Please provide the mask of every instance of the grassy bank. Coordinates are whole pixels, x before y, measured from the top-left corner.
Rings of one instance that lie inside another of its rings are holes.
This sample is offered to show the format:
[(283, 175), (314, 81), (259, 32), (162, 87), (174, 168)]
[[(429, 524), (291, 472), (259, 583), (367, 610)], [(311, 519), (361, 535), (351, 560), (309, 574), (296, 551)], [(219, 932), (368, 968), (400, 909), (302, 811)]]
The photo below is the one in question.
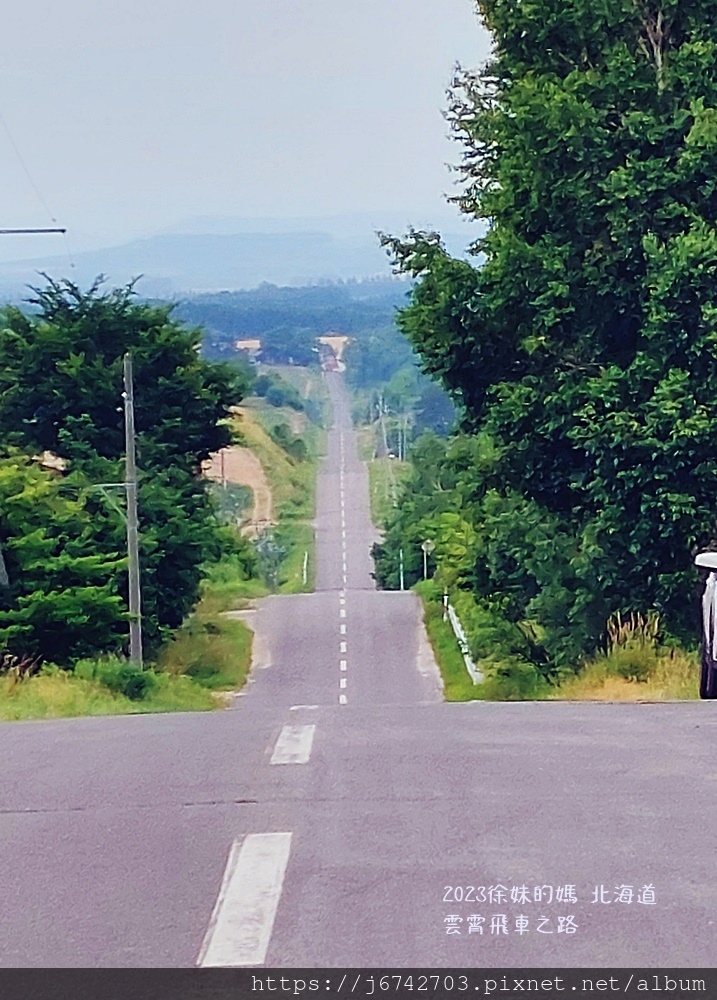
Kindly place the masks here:
[(400, 486), (410, 470), (410, 463), (383, 457), (371, 459), (368, 463), (371, 517), (374, 524), (380, 528), (384, 526), (395, 506)]
[(578, 701), (661, 702), (698, 699), (699, 657), (696, 651), (638, 643), (599, 654), (582, 664), (574, 674), (567, 674), (554, 684), (546, 682), (522, 663), (499, 659), (500, 653), (497, 649), (489, 660), (477, 664), (487, 674), (484, 682), (474, 685), (467, 671), (450, 623), (444, 620), (440, 596), (433, 581), (416, 584), (415, 589), (422, 599), (426, 630), (443, 679), (445, 699), (450, 701), (489, 700), (573, 700)]
[(378, 424), (361, 426), (357, 428), (357, 447), (359, 458), (367, 464), (369, 476), (369, 493), (371, 517), (374, 524), (381, 529), (394, 509), (401, 485), (411, 470), (410, 462), (384, 456), (377, 458), (377, 436), (379, 432)]
[(147, 672), (153, 679), (153, 687), (146, 697), (134, 699), (110, 689), (98, 680), (80, 677), (49, 667), (40, 674), (18, 682), (8, 677), (0, 678), (0, 719), (7, 721), (49, 718), (183, 711), (201, 711), (217, 708), (217, 701), (209, 691), (197, 685), (189, 677), (175, 677)]
[(639, 671), (631, 676), (625, 676), (627, 658), (620, 652), (600, 655), (587, 663), (574, 677), (564, 679), (550, 698), (561, 700), (621, 701), (629, 702), (644, 701), (656, 702), (665, 701), (696, 700), (699, 696), (699, 656), (697, 651), (658, 648), (633, 651), (640, 664)]
[[(264, 469), (273, 496), (275, 513), (278, 523), (271, 532), (271, 544), (281, 550), (281, 558), (270, 582), (272, 588), (282, 593), (310, 592), (314, 585), (315, 547), (315, 534), (312, 522), (316, 507), (316, 489), (318, 466), (325, 451), (326, 431), (310, 422), (301, 414), (293, 414), (303, 421), (296, 434), (305, 444), (305, 457), (300, 459), (292, 456), (272, 437), (272, 429), (282, 422), (282, 408), (269, 407), (264, 401), (252, 401), (242, 411), (238, 421), (238, 432), (241, 442), (256, 454)], [(304, 583), (304, 560), (307, 553), (307, 577)]]
[(467, 671), (453, 631), (449, 622), (443, 620), (443, 608), (441, 602), (435, 599), (435, 589), (430, 581), (418, 583), (414, 588), (421, 598), (423, 604), (424, 622), (429, 640), (442, 676), (444, 688), (444, 696), (447, 701), (463, 701), (478, 700), (481, 696)]

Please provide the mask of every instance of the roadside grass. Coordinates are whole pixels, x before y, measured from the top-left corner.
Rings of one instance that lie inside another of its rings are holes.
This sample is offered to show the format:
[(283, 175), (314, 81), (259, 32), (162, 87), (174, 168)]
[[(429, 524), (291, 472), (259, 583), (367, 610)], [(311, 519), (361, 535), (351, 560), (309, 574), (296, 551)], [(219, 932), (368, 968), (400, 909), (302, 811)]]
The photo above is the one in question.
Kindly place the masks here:
[(310, 424), (306, 434), (307, 458), (303, 462), (292, 459), (282, 447), (273, 440), (254, 409), (242, 406), (238, 417), (237, 432), (241, 443), (256, 453), (264, 469), (274, 498), (274, 507), (278, 518), (309, 518), (314, 517), (317, 463), (323, 450), (323, 431)]
[(209, 691), (196, 685), (188, 677), (172, 677), (159, 674), (152, 692), (140, 700), (135, 700), (110, 690), (99, 681), (77, 677), (70, 673), (49, 668), (37, 675), (15, 683), (15, 678), (0, 677), (0, 719), (6, 721), (87, 716), (157, 713), (179, 711), (206, 711), (217, 707), (217, 701)]
[(321, 413), (321, 423), (326, 427), (329, 404), (329, 395), (320, 369), (293, 365), (260, 365), (260, 373), (276, 373), (296, 390), (302, 399), (316, 404), (316, 410)]
[(430, 643), (443, 680), (445, 701), (463, 702), (482, 699), (479, 685), (474, 685), (472, 680), (466, 669), (464, 661), (449, 621), (443, 621), (443, 610), (442, 603), (434, 598), (437, 591), (434, 583), (430, 580), (417, 583), (413, 588), (422, 600), (425, 626)]
[(247, 580), (240, 562), (235, 555), (227, 555), (218, 562), (209, 567), (202, 585), (202, 597), (199, 608), (204, 610), (205, 615), (211, 614), (216, 615), (226, 611), (244, 609), (250, 601), (269, 595), (269, 588), (261, 580), (254, 577)]
[[(312, 591), (314, 586), (315, 547), (315, 531), (312, 522), (315, 515), (318, 465), (325, 451), (326, 432), (307, 420), (303, 436), (308, 452), (304, 460), (294, 459), (272, 438), (256, 412), (242, 407), (238, 421), (238, 431), (244, 444), (255, 452), (265, 471), (274, 499), (274, 508), (278, 523), (271, 532), (274, 541), (285, 551), (278, 573), (277, 590), (282, 593), (299, 593)], [(260, 591), (254, 581), (252, 586), (242, 585), (234, 591), (238, 598), (263, 596), (268, 590)], [(307, 582), (303, 582), (304, 553), (308, 553), (308, 567)], [(227, 589), (224, 584), (216, 584), (216, 590)]]
[(676, 648), (646, 647), (640, 650), (618, 649), (606, 654), (601, 654), (591, 660), (573, 677), (563, 679), (550, 697), (555, 700), (623, 701), (627, 702), (654, 701), (695, 700), (699, 698), (699, 656), (697, 652)]
[(176, 633), (160, 654), (158, 667), (163, 673), (174, 678), (187, 677), (195, 686), (213, 691), (239, 690), (246, 681), (250, 671), (253, 633), (243, 621), (209, 611), (201, 601), (199, 607)]
[(358, 456), (361, 461), (370, 462), (375, 458), (375, 444), (376, 436), (373, 426), (365, 425), (360, 425), (355, 428), (356, 435)]
[(368, 463), (371, 519), (376, 527), (383, 528), (395, 507), (396, 500), (401, 484), (408, 474), (411, 468), (410, 463), (385, 457), (371, 459)]
[(519, 664), (506, 664), (504, 669), (494, 663), (486, 663), (487, 673), (486, 680), (474, 686), (465, 667), (462, 656), (450, 624), (443, 620), (443, 608), (436, 586), (431, 580), (415, 584), (414, 589), (422, 599), (426, 630), (444, 683), (444, 696), (447, 701), (496, 700), (551, 700), (649, 702), (697, 700), (699, 684), (699, 655), (696, 651), (664, 646), (639, 646), (617, 649), (597, 655), (585, 663), (576, 674), (564, 676), (554, 685), (541, 681), (530, 683), (530, 677), (521, 677)]
[[(274, 534), (276, 541), (286, 552), (279, 571), (278, 592), (284, 594), (294, 594), (312, 592), (315, 585), (315, 538), (313, 525), (303, 522), (286, 520), (278, 526)], [(308, 554), (307, 563), (307, 579), (305, 584), (303, 576), (305, 554)]]

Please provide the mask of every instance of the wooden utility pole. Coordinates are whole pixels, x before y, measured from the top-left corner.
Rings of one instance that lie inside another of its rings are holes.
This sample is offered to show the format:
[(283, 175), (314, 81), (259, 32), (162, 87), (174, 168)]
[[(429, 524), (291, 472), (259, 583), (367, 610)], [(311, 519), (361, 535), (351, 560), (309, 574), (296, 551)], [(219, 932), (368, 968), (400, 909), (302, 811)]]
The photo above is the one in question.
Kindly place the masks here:
[(125, 480), (127, 507), (127, 535), (129, 591), (130, 637), (130, 663), (139, 670), (143, 669), (141, 616), (141, 590), (138, 536), (137, 479), (135, 445), (134, 404), (132, 364), (131, 354), (127, 353), (124, 357), (124, 394), (126, 467)]

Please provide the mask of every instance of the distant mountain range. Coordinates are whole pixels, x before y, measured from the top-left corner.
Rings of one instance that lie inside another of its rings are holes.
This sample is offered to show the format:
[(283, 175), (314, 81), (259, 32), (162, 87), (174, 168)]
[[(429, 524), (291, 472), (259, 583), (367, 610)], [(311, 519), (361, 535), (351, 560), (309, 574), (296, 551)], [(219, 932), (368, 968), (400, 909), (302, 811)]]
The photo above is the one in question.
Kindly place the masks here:
[[(54, 278), (69, 278), (84, 287), (100, 274), (106, 275), (109, 286), (121, 285), (142, 274), (137, 291), (146, 296), (172, 297), (187, 292), (248, 289), (265, 282), (280, 285), (305, 285), (317, 282), (391, 274), (390, 263), (375, 234), (376, 227), (403, 234), (412, 220), (405, 215), (374, 219), (359, 215), (309, 219), (192, 219), (178, 227), (188, 231), (170, 231), (117, 246), (76, 254), (71, 268), (67, 255), (0, 263), (0, 296), (6, 300), (27, 297), (27, 286), (43, 283), (37, 272), (45, 272)], [(459, 234), (460, 222), (451, 219), (454, 232), (443, 234), (451, 252), (459, 255), (478, 234), (476, 227), (465, 226), (465, 232)], [(417, 228), (433, 228), (420, 219), (412, 223)]]

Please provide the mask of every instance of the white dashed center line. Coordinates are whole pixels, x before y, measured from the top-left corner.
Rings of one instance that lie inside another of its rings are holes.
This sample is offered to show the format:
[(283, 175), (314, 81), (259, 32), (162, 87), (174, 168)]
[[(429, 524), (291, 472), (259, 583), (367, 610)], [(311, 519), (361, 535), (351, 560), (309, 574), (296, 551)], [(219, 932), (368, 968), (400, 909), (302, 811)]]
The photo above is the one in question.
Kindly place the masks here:
[(344, 705), (347, 704), (347, 699), (346, 695), (342, 694), (339, 697), (339, 703)]

